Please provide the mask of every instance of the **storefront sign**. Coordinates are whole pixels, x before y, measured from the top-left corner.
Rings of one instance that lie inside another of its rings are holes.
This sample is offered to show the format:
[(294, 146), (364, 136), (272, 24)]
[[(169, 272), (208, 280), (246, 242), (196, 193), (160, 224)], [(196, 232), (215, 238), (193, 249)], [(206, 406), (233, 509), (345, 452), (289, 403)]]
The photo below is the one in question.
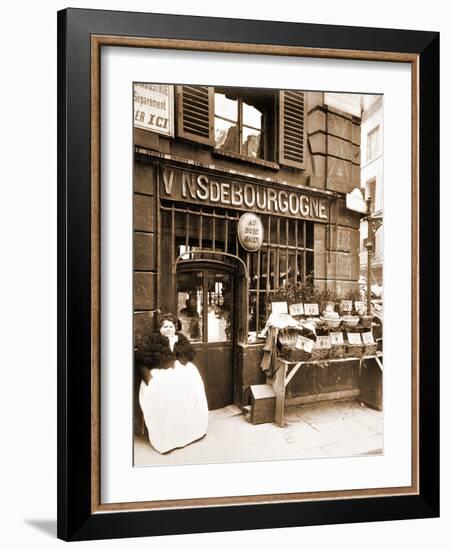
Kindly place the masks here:
[(134, 83), (134, 125), (135, 127), (170, 136), (174, 136), (174, 87), (170, 85), (139, 83)]
[(240, 209), (265, 214), (270, 214), (304, 219), (327, 223), (329, 216), (328, 200), (324, 198), (300, 192), (293, 188), (270, 187), (266, 185), (219, 178), (207, 175), (169, 168), (162, 168), (160, 194), (161, 198), (206, 205)]
[(252, 213), (245, 213), (239, 219), (237, 232), (240, 243), (244, 249), (250, 252), (258, 251), (261, 247), (263, 242), (263, 225), (259, 217)]

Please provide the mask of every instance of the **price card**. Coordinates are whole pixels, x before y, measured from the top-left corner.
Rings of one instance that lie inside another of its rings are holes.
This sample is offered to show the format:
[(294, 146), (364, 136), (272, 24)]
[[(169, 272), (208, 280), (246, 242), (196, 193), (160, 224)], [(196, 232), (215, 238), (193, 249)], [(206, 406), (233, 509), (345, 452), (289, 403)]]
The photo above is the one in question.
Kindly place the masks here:
[(313, 341), (301, 335), (298, 335), (296, 341), (295, 347), (298, 349), (301, 349), (308, 353), (311, 353), (313, 348)]
[(330, 336), (318, 336), (316, 342), (317, 347), (320, 349), (330, 349), (331, 347), (331, 340)]
[(290, 315), (295, 316), (304, 314), (304, 308), (302, 303), (297, 303), (299, 304), (293, 304), (289, 306), (289, 311)]
[(287, 302), (272, 302), (271, 305), (271, 309), (272, 313), (283, 313), (287, 314), (288, 312), (288, 307)]
[(341, 332), (330, 332), (331, 344), (334, 345), (343, 345), (344, 343), (343, 333)]
[(355, 301), (354, 304), (355, 310), (359, 313), (365, 313), (366, 309), (365, 304), (363, 301)]
[(340, 304), (340, 308), (342, 312), (351, 312), (352, 310), (352, 300), (341, 300)]
[(367, 345), (370, 344), (375, 344), (373, 334), (372, 332), (363, 332), (362, 335), (363, 343)]
[(319, 306), (316, 302), (316, 304), (306, 304), (308, 303), (304, 304), (304, 314), (307, 315), (311, 316), (315, 316), (319, 315)]
[(349, 333), (348, 331), (348, 340), (349, 344), (362, 344), (362, 341), (360, 333)]

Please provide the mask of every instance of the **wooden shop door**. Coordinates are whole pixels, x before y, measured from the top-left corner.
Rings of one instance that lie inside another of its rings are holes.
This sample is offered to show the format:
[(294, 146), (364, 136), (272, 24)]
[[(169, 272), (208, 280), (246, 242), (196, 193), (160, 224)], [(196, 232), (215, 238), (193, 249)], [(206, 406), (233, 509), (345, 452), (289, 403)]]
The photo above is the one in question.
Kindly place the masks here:
[(210, 411), (233, 403), (233, 392), (236, 334), (236, 272), (229, 265), (211, 261), (179, 266), (176, 285), (177, 315), (181, 323), (181, 331), (190, 341), (196, 352), (194, 361), (200, 372), (204, 382)]

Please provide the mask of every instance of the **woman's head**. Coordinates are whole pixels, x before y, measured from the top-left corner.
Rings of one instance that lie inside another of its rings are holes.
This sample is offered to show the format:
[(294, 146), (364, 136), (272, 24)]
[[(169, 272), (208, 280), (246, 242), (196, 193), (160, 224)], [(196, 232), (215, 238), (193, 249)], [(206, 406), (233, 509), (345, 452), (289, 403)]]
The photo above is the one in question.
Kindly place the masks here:
[(166, 314), (161, 317), (160, 322), (160, 333), (165, 336), (168, 337), (174, 336), (178, 323), (176, 317), (171, 314)]

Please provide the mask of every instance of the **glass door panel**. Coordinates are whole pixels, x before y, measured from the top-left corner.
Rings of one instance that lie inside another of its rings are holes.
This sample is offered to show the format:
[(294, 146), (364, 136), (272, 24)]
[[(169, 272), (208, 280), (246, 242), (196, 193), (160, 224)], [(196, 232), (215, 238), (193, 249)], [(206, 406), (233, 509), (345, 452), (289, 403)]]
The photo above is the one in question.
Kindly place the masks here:
[(207, 312), (207, 342), (231, 342), (232, 338), (232, 313), (233, 301), (232, 276), (227, 273), (220, 273), (208, 271), (206, 274), (206, 290)]
[(181, 323), (181, 327), (180, 332), (186, 336), (192, 342), (200, 342), (205, 341), (203, 331), (203, 322), (204, 312), (203, 308), (204, 300), (204, 286), (203, 282), (204, 274), (201, 270), (191, 272), (182, 272), (177, 275), (177, 315)]

